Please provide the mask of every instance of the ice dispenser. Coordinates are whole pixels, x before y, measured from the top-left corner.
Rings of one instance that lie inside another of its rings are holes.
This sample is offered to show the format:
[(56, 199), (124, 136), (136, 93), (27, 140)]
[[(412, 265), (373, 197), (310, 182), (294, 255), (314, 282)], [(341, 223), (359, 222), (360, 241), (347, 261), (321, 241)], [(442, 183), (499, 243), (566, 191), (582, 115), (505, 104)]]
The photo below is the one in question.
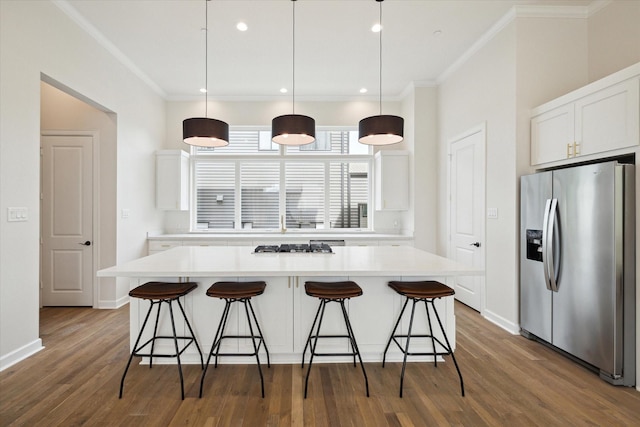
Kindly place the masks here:
[(526, 229), (526, 258), (532, 260), (542, 262), (542, 230), (532, 230)]

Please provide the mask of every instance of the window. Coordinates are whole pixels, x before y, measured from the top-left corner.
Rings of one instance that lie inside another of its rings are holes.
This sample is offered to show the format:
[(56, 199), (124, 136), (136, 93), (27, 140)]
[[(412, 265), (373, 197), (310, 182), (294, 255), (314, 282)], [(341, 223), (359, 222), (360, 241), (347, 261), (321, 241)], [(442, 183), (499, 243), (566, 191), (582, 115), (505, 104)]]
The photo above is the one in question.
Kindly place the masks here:
[(270, 130), (232, 129), (230, 133), (230, 145), (219, 148), (192, 147), (192, 157), (195, 207), (193, 215), (193, 229), (200, 231), (207, 230), (211, 231), (249, 229), (264, 231), (286, 229), (365, 229), (369, 228), (367, 213), (371, 197), (371, 179), (372, 157), (370, 147), (357, 143), (357, 132), (346, 130), (317, 130), (315, 143), (297, 147), (282, 147), (272, 142)]

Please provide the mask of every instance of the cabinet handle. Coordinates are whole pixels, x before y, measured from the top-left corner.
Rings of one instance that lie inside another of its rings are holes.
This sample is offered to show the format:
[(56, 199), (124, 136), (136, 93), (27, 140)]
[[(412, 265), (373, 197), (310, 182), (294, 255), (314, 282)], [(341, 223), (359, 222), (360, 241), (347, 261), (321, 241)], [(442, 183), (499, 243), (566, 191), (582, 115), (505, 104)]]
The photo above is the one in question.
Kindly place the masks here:
[(573, 146), (573, 152), (574, 157), (578, 155), (580, 155), (580, 143), (578, 143), (574, 141)]
[(573, 156), (572, 151), (572, 145), (571, 143), (567, 143), (567, 158), (571, 158)]

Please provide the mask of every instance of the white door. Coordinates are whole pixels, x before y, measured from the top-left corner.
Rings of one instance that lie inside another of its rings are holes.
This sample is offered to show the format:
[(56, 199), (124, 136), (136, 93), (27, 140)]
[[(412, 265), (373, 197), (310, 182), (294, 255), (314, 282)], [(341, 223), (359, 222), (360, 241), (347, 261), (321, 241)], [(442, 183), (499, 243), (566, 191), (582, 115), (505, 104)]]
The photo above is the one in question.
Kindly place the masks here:
[(41, 272), (42, 306), (93, 306), (93, 166), (93, 137), (72, 135), (43, 135), (41, 142), (42, 155), (41, 174)]
[[(451, 141), (450, 151), (450, 240), (449, 257), (463, 263), (483, 270), (485, 260), (484, 251), (485, 167), (485, 127), (483, 125), (472, 129)], [(482, 312), (484, 299), (483, 298), (484, 276), (460, 276), (453, 279), (456, 299), (478, 311)]]

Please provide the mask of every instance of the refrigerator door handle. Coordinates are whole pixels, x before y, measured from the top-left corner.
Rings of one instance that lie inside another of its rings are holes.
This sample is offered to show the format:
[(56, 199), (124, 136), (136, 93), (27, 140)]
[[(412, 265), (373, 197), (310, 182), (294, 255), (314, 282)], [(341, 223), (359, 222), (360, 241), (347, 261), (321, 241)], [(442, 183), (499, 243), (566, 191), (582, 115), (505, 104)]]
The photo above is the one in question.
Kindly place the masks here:
[(548, 225), (547, 236), (548, 240), (547, 245), (548, 286), (553, 292), (558, 292), (557, 277), (556, 271), (554, 247), (555, 247), (555, 239), (559, 237), (555, 235), (556, 222), (557, 218), (557, 199), (551, 199), (550, 209), (548, 215)]
[(545, 206), (543, 219), (542, 240), (542, 258), (544, 277), (546, 286), (548, 290), (551, 290), (551, 285), (548, 264), (548, 232), (549, 228), (548, 226), (552, 200), (547, 198)]

